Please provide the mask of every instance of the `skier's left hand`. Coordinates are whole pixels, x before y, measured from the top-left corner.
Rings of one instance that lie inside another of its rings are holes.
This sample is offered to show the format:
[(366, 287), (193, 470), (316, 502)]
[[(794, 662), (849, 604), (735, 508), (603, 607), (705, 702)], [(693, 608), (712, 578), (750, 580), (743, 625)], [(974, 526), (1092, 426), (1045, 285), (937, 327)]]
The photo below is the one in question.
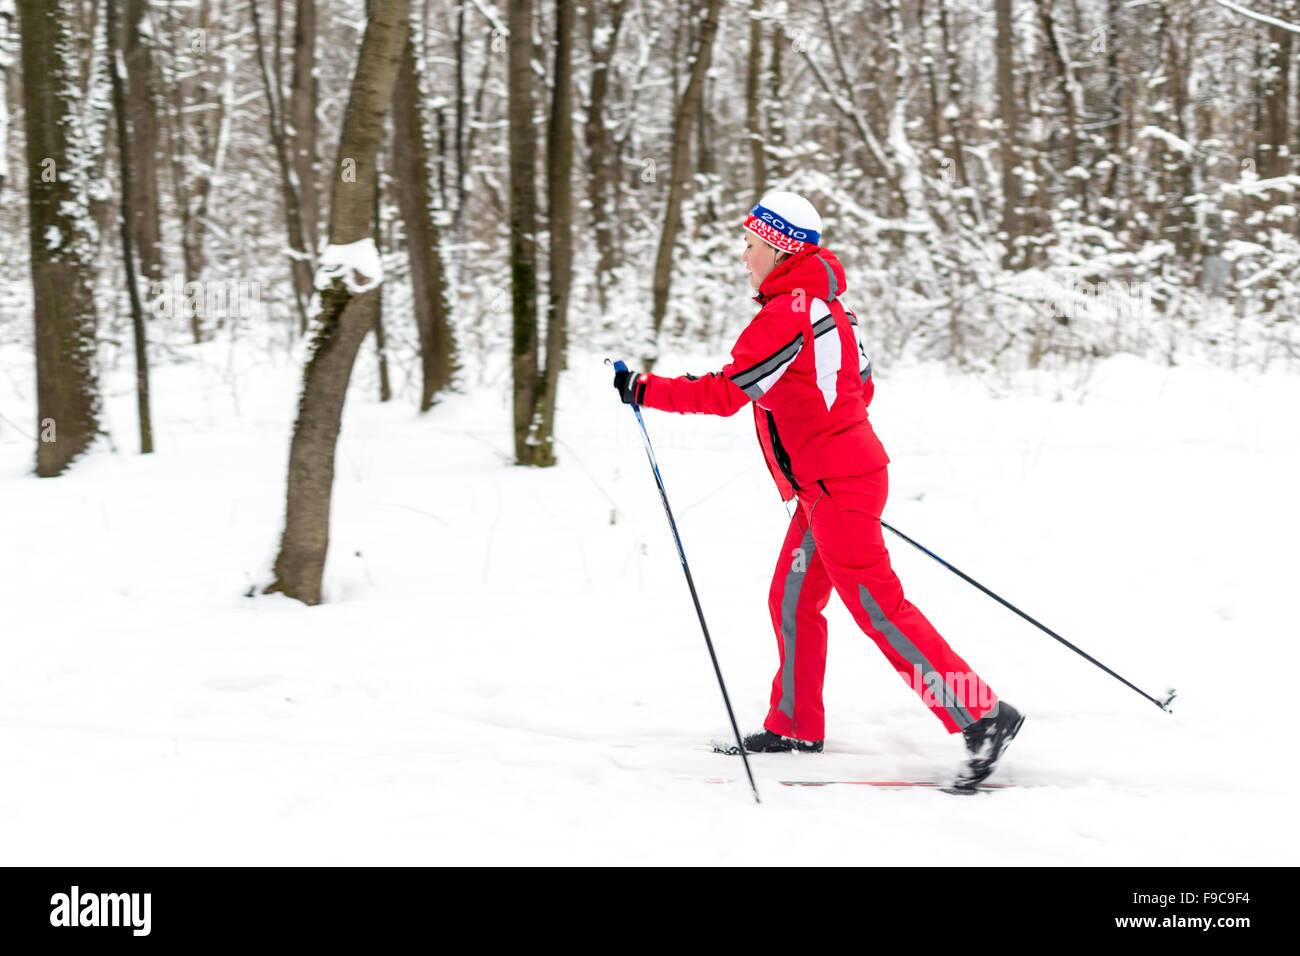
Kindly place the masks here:
[(614, 381), (614, 386), (619, 393), (621, 400), (626, 404), (642, 404), (644, 399), (647, 384), (643, 377), (632, 371), (621, 370), (615, 372)]

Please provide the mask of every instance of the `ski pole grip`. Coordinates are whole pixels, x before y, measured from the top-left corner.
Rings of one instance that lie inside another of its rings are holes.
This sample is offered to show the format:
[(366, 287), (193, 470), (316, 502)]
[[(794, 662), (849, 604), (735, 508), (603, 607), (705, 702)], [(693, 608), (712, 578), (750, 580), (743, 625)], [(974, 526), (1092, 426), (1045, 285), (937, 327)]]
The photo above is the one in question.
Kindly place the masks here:
[(614, 363), (614, 367), (616, 371), (628, 371), (627, 365), (621, 360), (616, 360)]

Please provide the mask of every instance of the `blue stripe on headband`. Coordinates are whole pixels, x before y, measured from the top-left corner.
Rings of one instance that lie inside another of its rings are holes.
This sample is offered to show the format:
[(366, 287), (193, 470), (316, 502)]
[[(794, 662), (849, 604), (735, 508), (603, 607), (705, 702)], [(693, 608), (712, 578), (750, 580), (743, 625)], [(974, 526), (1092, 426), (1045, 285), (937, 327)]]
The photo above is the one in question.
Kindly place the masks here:
[(820, 232), (809, 229), (802, 229), (794, 226), (775, 213), (758, 203), (752, 208), (751, 214), (777, 231), (794, 239), (815, 245), (819, 244)]

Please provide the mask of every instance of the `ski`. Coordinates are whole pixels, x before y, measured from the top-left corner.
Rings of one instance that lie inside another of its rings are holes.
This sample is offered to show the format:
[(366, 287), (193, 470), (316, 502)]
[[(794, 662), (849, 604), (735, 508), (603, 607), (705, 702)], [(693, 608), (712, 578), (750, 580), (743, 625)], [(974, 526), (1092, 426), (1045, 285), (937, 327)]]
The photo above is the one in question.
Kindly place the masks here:
[[(1016, 784), (992, 783), (981, 783), (965, 786), (950, 782), (894, 780), (783, 780), (778, 782), (783, 786), (795, 787), (848, 786), (860, 786), (886, 789), (929, 788), (955, 795), (969, 795), (997, 790), (1014, 788)], [(732, 756), (738, 755), (740, 751), (737, 745), (711, 739), (710, 743), (714, 753)]]
[[(1006, 789), (1016, 788), (1017, 784), (995, 783), (983, 783), (968, 787), (960, 787), (953, 784), (933, 781), (879, 780), (784, 780), (778, 781), (782, 786), (798, 787), (853, 786), (870, 787), (876, 789), (927, 789), (955, 795), (972, 795)], [(732, 781), (720, 778), (710, 778), (705, 781), (714, 784), (723, 784)]]
[(864, 786), (883, 789), (930, 788), (957, 795), (963, 795), (996, 790), (1014, 788), (1015, 784), (983, 783), (970, 787), (958, 787), (951, 784), (931, 781), (847, 780), (780, 780), (780, 785), (793, 787), (850, 786)]
[[(710, 743), (714, 753), (732, 756), (740, 755), (740, 748), (735, 744), (715, 740), (711, 740)], [(758, 753), (764, 756), (770, 756), (770, 753), (759, 751), (750, 751), (747, 753)], [(804, 753), (806, 752), (793, 749), (789, 751), (783, 751), (780, 753)]]

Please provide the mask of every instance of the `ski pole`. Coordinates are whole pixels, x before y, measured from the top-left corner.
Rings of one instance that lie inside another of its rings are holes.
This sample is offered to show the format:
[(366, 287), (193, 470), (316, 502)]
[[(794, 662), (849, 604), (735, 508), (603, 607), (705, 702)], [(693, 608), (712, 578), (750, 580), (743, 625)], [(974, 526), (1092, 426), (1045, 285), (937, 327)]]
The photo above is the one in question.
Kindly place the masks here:
[[(735, 737), (756, 802), (761, 802), (734, 715), (718, 660), (707, 627), (698, 596), (666, 494), (662, 479), (643, 418), (638, 405), (630, 403), (640, 427), (644, 446), (653, 470), (659, 494), (672, 531), (679, 557), (691, 594)], [(616, 371), (627, 371), (627, 365), (621, 360), (612, 363)], [(606, 365), (611, 364), (606, 358)]]
[(1024, 612), (911, 538), (881, 520), (882, 526), (929, 556), (964, 580), (1046, 633), (1165, 711), (1172, 714), (1169, 705), (1176, 695), (1176, 691), (1169, 689), (1165, 698), (1161, 700), (1151, 696), (1079, 648)]

